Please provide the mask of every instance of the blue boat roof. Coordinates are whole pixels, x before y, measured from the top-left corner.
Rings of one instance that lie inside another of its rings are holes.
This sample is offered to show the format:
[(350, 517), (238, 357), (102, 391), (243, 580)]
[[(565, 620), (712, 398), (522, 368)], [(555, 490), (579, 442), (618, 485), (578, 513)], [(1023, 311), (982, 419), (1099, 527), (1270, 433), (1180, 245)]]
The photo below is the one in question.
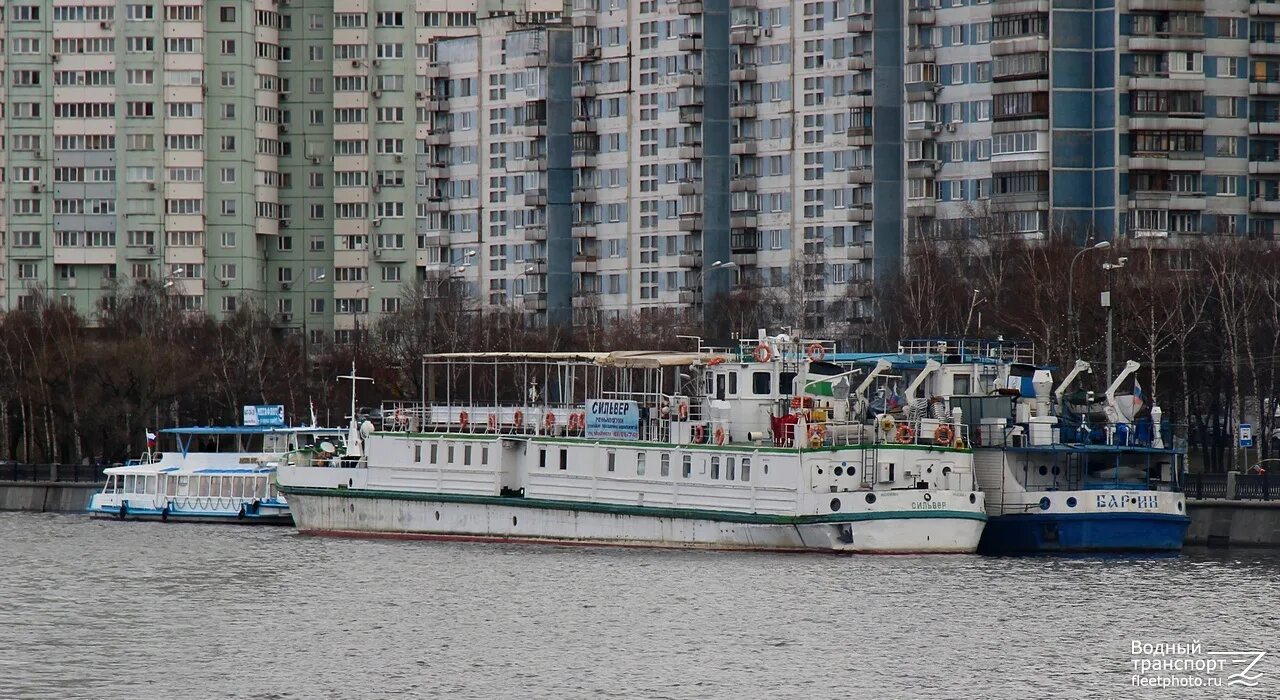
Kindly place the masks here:
[(160, 430), (161, 433), (170, 434), (193, 435), (230, 435), (311, 432), (331, 432), (337, 434), (345, 432), (340, 428), (304, 427), (238, 426), (198, 426), (194, 427), (165, 428)]
[[(889, 362), (896, 367), (923, 368), (927, 360), (944, 358), (949, 356), (934, 354), (927, 355), (919, 354), (905, 354), (893, 352), (860, 352), (856, 353), (835, 353), (827, 355), (826, 359), (831, 362), (862, 363), (873, 363), (878, 360), (883, 359)], [(980, 356), (963, 355), (959, 358), (965, 364), (987, 364), (996, 365), (1005, 363), (1002, 359)]]
[(1078, 454), (1086, 454), (1090, 453), (1107, 454), (1129, 453), (1136, 454), (1171, 455), (1185, 454), (1185, 450), (1170, 447), (1166, 448), (1156, 448), (1144, 446), (1105, 445), (1097, 444), (1065, 443), (1056, 443), (1052, 445), (1008, 447), (1003, 448), (1011, 452), (1036, 453), (1051, 453), (1066, 452)]
[(223, 475), (252, 474), (269, 473), (275, 471), (274, 467), (269, 468), (265, 467), (259, 467), (247, 468), (205, 468), (193, 470), (192, 474), (209, 475)]

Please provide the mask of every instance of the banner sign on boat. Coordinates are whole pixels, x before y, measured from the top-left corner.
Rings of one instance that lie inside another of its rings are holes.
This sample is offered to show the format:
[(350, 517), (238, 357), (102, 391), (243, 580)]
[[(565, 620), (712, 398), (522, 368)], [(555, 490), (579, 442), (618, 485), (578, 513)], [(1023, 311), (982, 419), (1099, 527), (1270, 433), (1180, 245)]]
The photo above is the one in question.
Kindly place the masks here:
[(245, 405), (243, 409), (243, 425), (248, 426), (273, 427), (281, 427), (285, 426), (284, 417), (284, 405)]
[(588, 400), (585, 425), (586, 438), (631, 440), (639, 440), (639, 404), (634, 401), (610, 400)]

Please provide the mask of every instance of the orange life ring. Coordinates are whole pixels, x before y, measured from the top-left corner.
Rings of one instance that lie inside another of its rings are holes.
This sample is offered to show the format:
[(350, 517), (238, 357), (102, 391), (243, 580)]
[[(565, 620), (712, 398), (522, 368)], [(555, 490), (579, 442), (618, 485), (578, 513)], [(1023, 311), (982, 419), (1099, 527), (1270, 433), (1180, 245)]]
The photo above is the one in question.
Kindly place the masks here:
[(518, 428), (522, 427), (524, 422), (524, 416), (523, 411), (518, 410), (514, 413), (513, 420), (514, 425)]
[(487, 421), (488, 427), (490, 431), (496, 431), (498, 424), (497, 417), (494, 413), (489, 413)]
[(725, 362), (725, 358), (717, 356), (710, 359), (708, 364), (713, 366), (721, 364)]
[(715, 428), (714, 435), (715, 443), (718, 445), (724, 445), (726, 438), (726, 433), (722, 425)]
[(763, 344), (758, 344), (752, 355), (756, 361), (761, 363), (769, 361), (772, 355), (768, 346)]
[(807, 355), (810, 360), (814, 362), (822, 361), (825, 357), (825, 348), (821, 345), (817, 343), (813, 343), (807, 347)]
[(936, 444), (941, 445), (952, 445), (955, 436), (954, 432), (950, 425), (946, 424), (940, 424), (936, 429), (933, 436)]
[(552, 412), (546, 412), (544, 419), (544, 423), (545, 427), (549, 429), (555, 425), (556, 421), (555, 414)]
[(910, 444), (914, 442), (915, 438), (915, 431), (910, 425), (903, 423), (898, 426), (896, 433), (896, 439), (899, 444)]
[(702, 444), (705, 432), (704, 426), (700, 424), (692, 426), (692, 440), (694, 444)]
[(464, 410), (460, 412), (459, 417), (459, 422), (462, 428), (467, 428), (469, 424), (469, 416), (468, 412)]
[(585, 414), (578, 412), (574, 412), (569, 415), (568, 422), (568, 430), (575, 431), (583, 430), (585, 425)]
[(680, 420), (687, 420), (689, 412), (689, 406), (687, 402), (680, 402), (677, 407), (677, 415)]

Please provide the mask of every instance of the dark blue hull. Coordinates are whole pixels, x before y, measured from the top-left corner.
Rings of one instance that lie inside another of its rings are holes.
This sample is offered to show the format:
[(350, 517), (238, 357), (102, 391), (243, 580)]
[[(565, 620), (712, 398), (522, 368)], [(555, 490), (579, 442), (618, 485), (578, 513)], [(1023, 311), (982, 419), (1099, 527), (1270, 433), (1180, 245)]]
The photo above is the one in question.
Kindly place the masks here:
[(990, 516), (979, 545), (979, 554), (1100, 553), (1111, 552), (1175, 552), (1181, 550), (1190, 519), (1186, 515), (1139, 513), (1059, 514), (1036, 513), (996, 516)]

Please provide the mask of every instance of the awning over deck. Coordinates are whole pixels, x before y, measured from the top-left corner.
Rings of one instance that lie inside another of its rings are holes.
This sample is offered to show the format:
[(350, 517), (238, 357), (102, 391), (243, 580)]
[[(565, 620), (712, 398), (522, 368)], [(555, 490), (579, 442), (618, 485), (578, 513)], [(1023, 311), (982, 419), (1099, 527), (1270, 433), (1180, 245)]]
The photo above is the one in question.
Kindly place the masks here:
[(425, 362), (474, 362), (488, 364), (529, 362), (536, 363), (579, 362), (619, 368), (652, 369), (674, 366), (690, 366), (699, 360), (699, 354), (665, 351), (616, 351), (610, 352), (497, 352), (447, 353), (426, 354), (423, 358)]

